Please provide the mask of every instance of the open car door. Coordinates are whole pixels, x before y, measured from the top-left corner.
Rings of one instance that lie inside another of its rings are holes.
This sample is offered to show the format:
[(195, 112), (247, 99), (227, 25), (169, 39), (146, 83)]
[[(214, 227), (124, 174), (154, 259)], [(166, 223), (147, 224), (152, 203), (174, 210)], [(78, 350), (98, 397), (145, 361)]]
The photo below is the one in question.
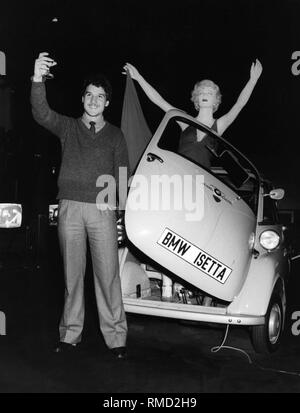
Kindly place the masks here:
[[(250, 162), (224, 140), (209, 129), (180, 111), (172, 110), (167, 113), (161, 123), (141, 158), (131, 183), (126, 206), (125, 221), (126, 232), (130, 241), (153, 260), (182, 279), (211, 295), (225, 301), (232, 301), (243, 285), (251, 259), (256, 225), (256, 213), (259, 185), (257, 172)], [(211, 146), (207, 145), (211, 160), (211, 165), (203, 164), (192, 155), (179, 153), (182, 130), (179, 125), (183, 125), (210, 137), (216, 144)]]

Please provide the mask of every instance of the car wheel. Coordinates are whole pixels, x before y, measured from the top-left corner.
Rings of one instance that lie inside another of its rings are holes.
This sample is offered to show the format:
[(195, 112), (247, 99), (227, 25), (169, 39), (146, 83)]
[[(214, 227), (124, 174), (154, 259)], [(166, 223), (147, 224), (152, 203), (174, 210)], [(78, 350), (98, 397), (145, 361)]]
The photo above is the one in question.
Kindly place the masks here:
[(280, 344), (284, 324), (283, 315), (282, 301), (280, 295), (275, 291), (272, 295), (265, 318), (265, 325), (253, 326), (251, 329), (251, 333), (252, 343), (254, 348), (256, 352), (268, 354), (273, 352), (277, 350)]

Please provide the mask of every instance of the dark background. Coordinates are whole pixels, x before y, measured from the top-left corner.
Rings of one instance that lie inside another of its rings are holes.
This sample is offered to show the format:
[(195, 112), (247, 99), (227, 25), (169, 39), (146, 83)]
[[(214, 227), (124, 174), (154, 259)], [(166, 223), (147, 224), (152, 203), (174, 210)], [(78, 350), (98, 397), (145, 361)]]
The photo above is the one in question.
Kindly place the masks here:
[[(48, 351), (58, 339), (58, 324), (63, 304), (64, 284), (55, 226), (48, 226), (46, 211), (49, 202), (55, 202), (57, 176), (60, 160), (60, 148), (58, 139), (33, 122), (29, 99), (34, 60), (41, 51), (48, 51), (59, 64), (52, 70), (56, 78), (47, 82), (47, 97), (52, 108), (67, 115), (81, 116), (81, 80), (89, 70), (100, 70), (108, 76), (113, 86), (113, 99), (106, 111), (107, 120), (120, 126), (125, 80), (121, 72), (125, 62), (132, 62), (168, 102), (196, 116), (189, 94), (197, 80), (208, 78), (219, 84), (224, 100), (215, 116), (220, 117), (231, 108), (248, 79), (252, 61), (258, 57), (263, 65), (263, 73), (247, 105), (224, 136), (250, 158), (260, 171), (287, 191), (279, 207), (300, 211), (298, 141), (300, 133), (300, 77), (292, 74), (292, 53), (300, 49), (300, 0), (147, 0), (91, 0), (78, 2), (74, 0), (2, 0), (0, 10), (0, 50), (6, 52), (7, 62), (6, 86), (11, 90), (13, 128), (6, 132), (0, 129), (0, 202), (22, 201), (24, 224), (20, 231), (0, 229), (0, 309), (7, 315), (7, 336), (0, 339), (0, 391), (41, 392), (166, 392), (235, 392), (299, 392), (299, 376), (281, 375), (276, 372), (253, 368), (238, 352), (210, 354), (210, 347), (222, 342), (223, 330), (197, 330), (192, 326), (178, 326), (175, 320), (138, 318), (129, 318), (130, 331), (129, 342), (130, 364), (112, 366), (110, 355), (105, 353), (105, 347), (99, 340), (96, 306), (93, 295), (91, 266), (87, 272), (87, 321), (81, 353), (73, 359), (60, 360), (49, 357)], [(271, 358), (258, 359), (261, 365), (283, 370), (299, 371), (299, 336), (293, 336), (291, 330), (293, 310), (299, 312), (299, 262), (293, 261), (291, 282), (288, 293), (288, 310), (286, 334), (281, 352)], [(150, 102), (136, 84), (144, 114), (153, 133), (165, 114)], [(248, 349), (241, 337), (232, 335), (229, 344)], [(293, 234), (299, 245), (299, 221)]]
[[(2, 138), (2, 157), (5, 161), (6, 169), (2, 167), (2, 198), (17, 197), (21, 202), (25, 199), (39, 209), (45, 200), (55, 200), (56, 190), (55, 184), (60, 160), (60, 150), (58, 139), (36, 125), (32, 118), (29, 103), (30, 77), (33, 73), (34, 60), (40, 51), (48, 51), (58, 64), (53, 70), (56, 79), (47, 82), (48, 99), (52, 108), (67, 115), (76, 116), (81, 115), (81, 80), (89, 70), (100, 70), (108, 76), (113, 86), (113, 100), (106, 112), (106, 118), (119, 126), (125, 87), (125, 78), (121, 73), (125, 62), (132, 62), (150, 83), (172, 104), (196, 116), (189, 94), (196, 81), (205, 78), (213, 79), (220, 87), (224, 100), (215, 116), (220, 117), (231, 108), (248, 79), (252, 61), (259, 58), (263, 65), (263, 73), (247, 105), (224, 136), (247, 155), (262, 173), (286, 189), (286, 199), (280, 203), (282, 208), (300, 208), (297, 140), (300, 132), (298, 98), (300, 91), (300, 77), (292, 74), (292, 52), (300, 50), (299, 23), (300, 1), (213, 0), (157, 1), (120, 0), (77, 2), (69, 0), (41, 0), (24, 2), (10, 1), (2, 6), (0, 20), (0, 49), (7, 54), (7, 80), (12, 90), (12, 107), (13, 129)], [(148, 101), (138, 85), (136, 85), (144, 112), (151, 130), (155, 131), (164, 113)], [(12, 181), (17, 175), (18, 183)]]

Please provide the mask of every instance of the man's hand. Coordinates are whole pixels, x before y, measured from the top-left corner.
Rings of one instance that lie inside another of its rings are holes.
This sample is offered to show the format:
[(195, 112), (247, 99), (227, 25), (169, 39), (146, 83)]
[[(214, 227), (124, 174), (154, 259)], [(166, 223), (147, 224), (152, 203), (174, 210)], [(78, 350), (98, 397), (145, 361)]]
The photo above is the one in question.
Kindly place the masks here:
[(33, 81), (36, 82), (40, 82), (43, 80), (43, 76), (48, 72), (51, 67), (56, 65), (57, 64), (54, 60), (49, 57), (47, 52), (42, 52), (35, 61), (34, 70)]
[(261, 74), (263, 69), (261, 64), (259, 60), (257, 58), (255, 62), (256, 63), (252, 63), (250, 71), (250, 79), (255, 82), (257, 81)]

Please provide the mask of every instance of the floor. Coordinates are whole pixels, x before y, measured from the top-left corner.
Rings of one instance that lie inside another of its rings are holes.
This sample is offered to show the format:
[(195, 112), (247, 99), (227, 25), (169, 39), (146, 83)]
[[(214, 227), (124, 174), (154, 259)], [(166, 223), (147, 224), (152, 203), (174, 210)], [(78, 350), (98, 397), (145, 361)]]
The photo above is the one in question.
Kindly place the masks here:
[[(289, 289), (289, 303), (286, 328), (282, 345), (278, 352), (270, 356), (257, 355), (253, 350), (247, 329), (231, 327), (225, 344), (236, 349), (223, 348), (216, 352), (212, 351), (213, 347), (221, 345), (225, 332), (225, 326), (216, 327), (173, 320), (128, 314), (129, 333), (128, 340), (128, 360), (114, 360), (106, 348), (98, 329), (95, 302), (89, 265), (86, 276), (86, 317), (82, 343), (72, 354), (55, 354), (52, 350), (58, 339), (57, 327), (63, 303), (63, 278), (59, 261), (50, 259), (43, 265), (21, 262), (12, 257), (3, 261), (0, 270), (0, 310), (5, 311), (7, 323), (7, 334), (0, 337), (0, 393), (127, 393), (198, 393), (300, 393), (300, 336), (292, 316), (295, 312), (300, 311), (299, 282), (297, 275), (300, 265), (295, 260), (293, 274)], [(291, 329), (294, 323), (294, 335)]]

